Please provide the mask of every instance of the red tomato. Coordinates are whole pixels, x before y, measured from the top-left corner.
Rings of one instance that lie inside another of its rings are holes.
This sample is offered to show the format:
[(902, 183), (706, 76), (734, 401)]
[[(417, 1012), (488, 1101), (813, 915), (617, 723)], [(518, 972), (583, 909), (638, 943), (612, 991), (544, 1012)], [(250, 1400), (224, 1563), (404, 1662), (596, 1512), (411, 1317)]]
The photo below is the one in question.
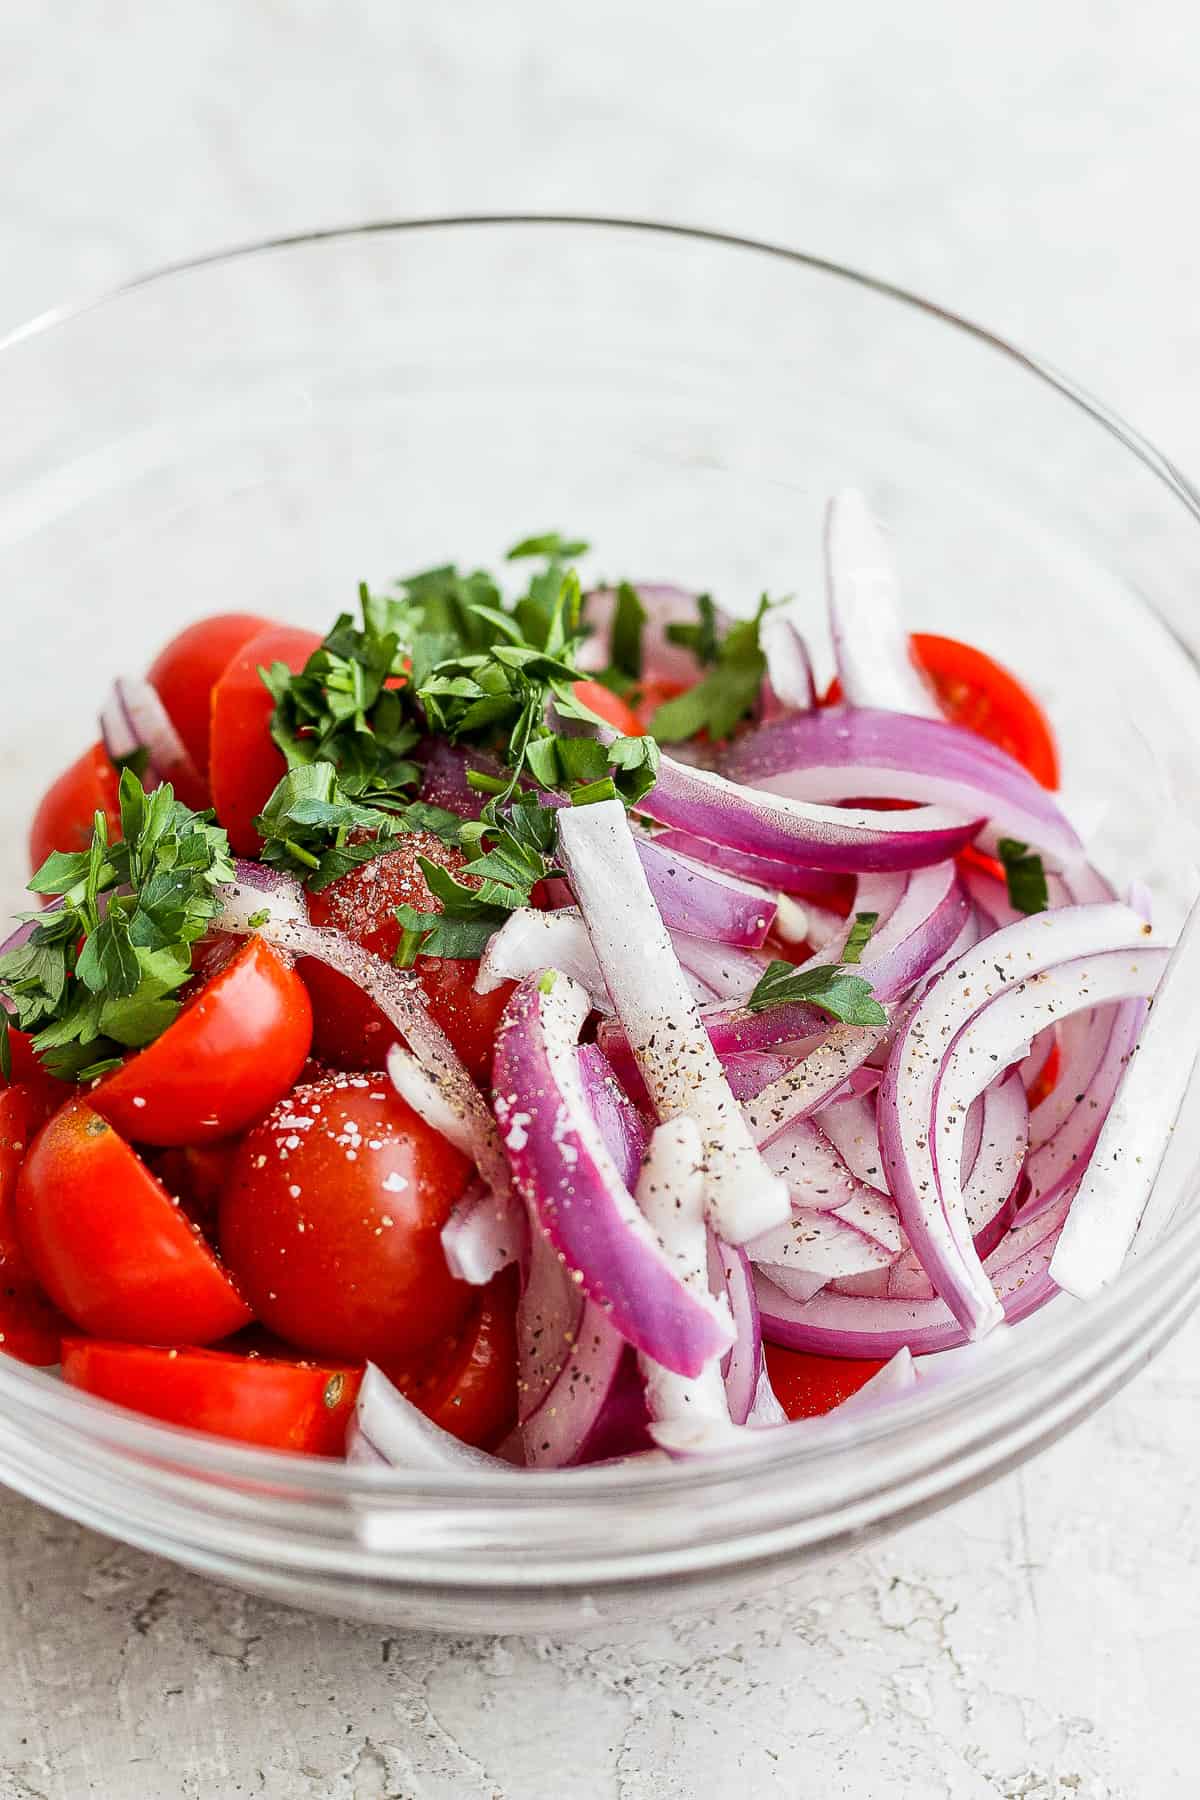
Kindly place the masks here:
[(81, 1330), (97, 1336), (131, 1338), (162, 1344), (202, 1344), (230, 1335), (251, 1320), (251, 1311), (206, 1243), (127, 1142), (78, 1097), (68, 1102), (41, 1131), (28, 1151), (17, 1181), (16, 1210), (19, 1239), (42, 1289)]
[(1047, 1098), (1056, 1086), (1061, 1068), (1060, 1045), (1056, 1042), (1052, 1047), (1040, 1073), (1028, 1091), (1028, 1104), (1031, 1111)]
[(515, 1322), (517, 1293), (514, 1269), (503, 1270), (485, 1289), (459, 1330), (444, 1340), (427, 1360), (415, 1366), (387, 1367), (385, 1371), (404, 1395), (437, 1425), (467, 1444), (490, 1450), (496, 1448), (515, 1427), (517, 1416), (516, 1336)]
[(335, 1077), (296, 1090), (243, 1139), (220, 1210), (221, 1251), (264, 1324), (290, 1343), (323, 1355), (384, 1361), (421, 1355), (456, 1327), (471, 1302), (472, 1290), (449, 1275), (439, 1233), (470, 1174), (470, 1164), (400, 1099), (384, 1075)]
[(97, 743), (82, 754), (47, 790), (35, 814), (30, 831), (29, 850), (31, 871), (37, 871), (53, 851), (75, 852), (88, 848), (92, 839), (94, 814), (99, 811), (105, 814), (111, 842), (121, 837), (118, 791), (118, 775), (102, 743)]
[(216, 976), (204, 984), (158, 1040), (130, 1057), (121, 1068), (104, 1077), (88, 1097), (93, 1108), (132, 1141), (163, 1146), (206, 1143), (233, 1135), (261, 1116), (293, 1084), (308, 1055), (312, 1038), (312, 1007), (303, 981), (270, 945), (257, 936), (246, 940)]
[[(427, 885), (417, 859), (420, 855), (458, 874), (466, 861), (461, 851), (422, 831), (406, 838), (401, 848), (355, 870), (308, 900), (313, 924), (334, 927), (384, 960), (393, 960), (403, 934), (394, 909), (403, 903), (425, 913), (442, 910)], [(388, 1048), (399, 1036), (371, 1001), (354, 984), (320, 964), (307, 959), (298, 965), (314, 1002), (314, 1052), (343, 1068), (365, 1071), (383, 1066)], [(506, 983), (487, 996), (474, 993), (478, 962), (460, 959), (419, 957), (414, 968), (428, 998), (431, 1016), (443, 1029), (473, 1076), (488, 1075), (495, 1034), (513, 984)]]
[(799, 1352), (767, 1342), (764, 1347), (768, 1373), (778, 1399), (789, 1419), (814, 1417), (828, 1412), (858, 1391), (884, 1364), (882, 1360), (834, 1358)]
[(18, 1239), (15, 1210), (15, 1193), (19, 1173), (30, 1142), (45, 1117), (43, 1096), (19, 1083), (0, 1090), (0, 1351), (37, 1366), (51, 1366), (59, 1360), (59, 1343), (63, 1331), (70, 1328), (69, 1322), (44, 1298), (34, 1284), (33, 1272)]
[(177, 732), (205, 781), (209, 772), (212, 691), (237, 652), (251, 639), (272, 628), (272, 622), (256, 615), (229, 612), (205, 618), (184, 629), (165, 646), (148, 670), (148, 680), (157, 692)]
[(215, 1237), (218, 1223), (219, 1201), (229, 1178), (240, 1141), (235, 1138), (201, 1146), (173, 1147), (147, 1154), (143, 1158), (170, 1195), (177, 1200), (190, 1221), (207, 1237)]
[[(30, 1036), (11, 1026), (9, 1032), (10, 1060), (12, 1074), (11, 1083), (28, 1089), (37, 1102), (34, 1130), (49, 1117), (74, 1091), (73, 1085), (53, 1077), (46, 1069), (34, 1051)], [(0, 1074), (0, 1093), (8, 1085)]]
[(212, 689), (209, 774), (214, 806), (220, 823), (226, 827), (234, 853), (253, 858), (262, 847), (253, 822), (286, 772), (285, 760), (270, 737), (269, 726), (274, 704), (257, 671), (279, 661), (297, 673), (322, 641), (316, 633), (298, 628), (274, 625), (245, 642)]
[(644, 736), (643, 726), (638, 713), (619, 696), (599, 682), (590, 680), (578, 680), (573, 685), (573, 694), (579, 702), (624, 736)]
[(651, 730), (653, 718), (658, 709), (668, 701), (687, 691), (688, 684), (660, 677), (648, 677), (639, 684), (634, 712), (639, 724), (640, 734), (648, 734)]
[[(974, 647), (946, 637), (916, 632), (911, 639), (915, 660), (929, 677), (946, 718), (1006, 750), (1046, 788), (1057, 788), (1059, 780), (1058, 758), (1052, 730), (1040, 706), (1007, 669)], [(834, 704), (842, 699), (840, 684), (836, 678), (824, 697), (823, 704)]]
[(361, 1367), (341, 1368), (196, 1348), (162, 1348), (68, 1336), (62, 1343), (63, 1380), (98, 1397), (166, 1422), (257, 1446), (329, 1457), (341, 1457), (362, 1374)]

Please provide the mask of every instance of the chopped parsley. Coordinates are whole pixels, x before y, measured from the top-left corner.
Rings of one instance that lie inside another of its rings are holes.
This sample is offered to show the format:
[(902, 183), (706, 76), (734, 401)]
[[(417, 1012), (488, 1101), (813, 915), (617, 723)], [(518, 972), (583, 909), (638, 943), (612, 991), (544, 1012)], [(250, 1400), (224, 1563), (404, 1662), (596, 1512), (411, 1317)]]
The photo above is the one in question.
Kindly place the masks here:
[(878, 922), (878, 912), (870, 911), (855, 912), (854, 920), (841, 953), (840, 962), (844, 964), (858, 964), (861, 960), (863, 952)]
[(870, 983), (862, 975), (847, 975), (840, 964), (797, 969), (793, 964), (779, 960), (770, 963), (746, 1002), (747, 1010), (758, 1012), (792, 1002), (806, 1002), (824, 1011), (837, 1021), (856, 1026), (877, 1026), (887, 1024), (887, 1015), (873, 995)]
[(691, 649), (708, 672), (696, 685), (659, 706), (649, 724), (655, 738), (668, 744), (688, 740), (704, 732), (713, 742), (728, 738), (742, 719), (753, 713), (767, 669), (760, 643), (759, 626), (770, 602), (764, 594), (753, 618), (733, 622), (722, 637), (718, 634), (715, 610), (710, 597), (702, 594), (697, 601), (698, 618), (696, 624), (672, 624), (667, 631), (668, 638)]
[(1025, 844), (1015, 840), (1004, 838), (999, 840), (997, 848), (1004, 870), (1009, 899), (1015, 909), (1026, 915), (1035, 914), (1048, 908), (1049, 901), (1047, 881), (1042, 858)]
[[(169, 783), (146, 793), (138, 776), (126, 767), (119, 784), (122, 837), (110, 845), (103, 813), (96, 813), (90, 847), (82, 852), (53, 852), (29, 883), (31, 893), (59, 897), (59, 906), (26, 918), (37, 922), (26, 943), (0, 957), (0, 990), (20, 1030), (31, 1034), (34, 1048), (52, 1074), (86, 1080), (117, 1065), (125, 1052), (156, 1040), (181, 1010), (178, 993), (191, 975), (193, 947), (222, 908), (217, 888), (234, 878), (226, 834), (207, 813), (196, 813), (176, 801)], [(9, 1013), (0, 1008), (0, 1062), (7, 1070)]]

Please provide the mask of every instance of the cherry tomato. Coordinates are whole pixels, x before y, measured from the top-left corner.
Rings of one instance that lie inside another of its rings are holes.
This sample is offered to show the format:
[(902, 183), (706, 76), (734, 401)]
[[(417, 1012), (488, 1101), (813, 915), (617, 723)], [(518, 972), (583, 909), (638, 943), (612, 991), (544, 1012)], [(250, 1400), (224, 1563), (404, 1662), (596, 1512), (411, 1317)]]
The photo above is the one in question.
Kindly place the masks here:
[[(308, 900), (313, 924), (334, 927), (384, 960), (393, 960), (403, 933), (394, 908), (404, 903), (423, 913), (442, 910), (427, 885), (418, 860), (420, 855), (458, 874), (466, 861), (461, 851), (424, 832), (408, 836), (400, 848), (353, 871)], [(372, 1002), (346, 978), (309, 959), (297, 965), (313, 997), (315, 1053), (343, 1068), (361, 1070), (382, 1067), (397, 1033)], [(487, 1077), (497, 1027), (513, 985), (508, 983), (482, 996), (473, 991), (479, 963), (463, 959), (418, 957), (414, 969), (429, 1000), (430, 1015), (441, 1026), (473, 1076)]]
[[(74, 1091), (73, 1085), (56, 1078), (49, 1073), (32, 1048), (32, 1039), (25, 1033), (10, 1025), (9, 1034), (9, 1048), (11, 1072), (11, 1085), (19, 1085), (28, 1090), (37, 1102), (35, 1129), (48, 1118)], [(0, 1074), (0, 1093), (9, 1085)]]
[(503, 1270), (485, 1289), (460, 1328), (417, 1365), (389, 1366), (384, 1369), (404, 1395), (437, 1425), (467, 1444), (490, 1450), (496, 1448), (515, 1426), (517, 1417), (516, 1338), (515, 1322), (517, 1293), (514, 1269)]
[(663, 677), (647, 677), (638, 685), (634, 709), (639, 726), (639, 734), (649, 734), (652, 728), (652, 722), (655, 714), (662, 705), (687, 691), (688, 684)]
[(58, 1361), (59, 1340), (70, 1324), (37, 1289), (31, 1267), (18, 1238), (14, 1197), (18, 1178), (30, 1142), (45, 1117), (44, 1096), (22, 1084), (15, 1083), (0, 1090), (0, 1350), (36, 1366), (51, 1366)]
[(261, 1116), (293, 1084), (308, 1055), (312, 1038), (312, 1009), (303, 981), (270, 945), (256, 935), (245, 941), (218, 974), (201, 987), (162, 1036), (102, 1079), (88, 1097), (92, 1108), (133, 1141), (163, 1146), (206, 1143), (233, 1135)]
[(379, 1360), (408, 1359), (430, 1349), (456, 1327), (470, 1305), (473, 1290), (449, 1275), (439, 1233), (470, 1175), (469, 1163), (401, 1100), (383, 1074), (334, 1077), (295, 1091), (243, 1139), (220, 1209), (220, 1242), (224, 1256), (264, 1324), (287, 1341), (321, 1355)]
[(69, 1336), (62, 1342), (62, 1374), (67, 1384), (159, 1420), (257, 1446), (329, 1457), (341, 1457), (362, 1374), (361, 1367), (338, 1367), (197, 1348), (163, 1348)]
[(274, 704), (257, 671), (280, 661), (297, 673), (322, 642), (318, 634), (298, 628), (274, 625), (245, 642), (227, 666), (212, 691), (209, 775), (214, 807), (220, 823), (226, 827), (234, 853), (253, 858), (262, 847), (253, 822), (286, 772), (285, 760), (271, 738), (269, 728)]
[(271, 620), (245, 613), (226, 613), (201, 619), (175, 636), (158, 655), (148, 671), (148, 680), (158, 693), (175, 728), (198, 769), (207, 782), (210, 760), (212, 691), (237, 652), (251, 639), (272, 628)]
[(1040, 1073), (1030, 1088), (1028, 1094), (1028, 1104), (1031, 1112), (1047, 1098), (1057, 1084), (1061, 1067), (1060, 1045), (1056, 1042), (1052, 1047)]
[(814, 1417), (828, 1412), (858, 1391), (885, 1364), (879, 1359), (843, 1359), (798, 1352), (768, 1342), (764, 1347), (768, 1373), (778, 1399), (789, 1419)]
[(573, 694), (579, 702), (624, 736), (644, 736), (644, 729), (638, 713), (619, 696), (599, 682), (590, 680), (578, 680), (573, 685)]
[(96, 743), (81, 755), (48, 789), (36, 811), (30, 830), (29, 849), (31, 871), (37, 871), (53, 851), (75, 852), (86, 849), (92, 841), (94, 815), (98, 811), (105, 815), (111, 842), (121, 836), (118, 790), (118, 775), (102, 743)]
[(228, 1182), (240, 1140), (232, 1138), (201, 1146), (172, 1147), (143, 1154), (143, 1159), (170, 1195), (177, 1200), (190, 1221), (207, 1237), (216, 1238), (220, 1198)]
[[(946, 718), (1006, 750), (1046, 788), (1057, 788), (1059, 781), (1058, 759), (1053, 732), (1039, 704), (1006, 668), (974, 647), (936, 634), (914, 633), (911, 640), (915, 660), (929, 677)], [(821, 703), (834, 704), (842, 699), (840, 683), (835, 679)]]
[(203, 1344), (229, 1335), (250, 1321), (252, 1312), (207, 1244), (127, 1142), (82, 1099), (70, 1100), (39, 1133), (28, 1151), (16, 1182), (16, 1215), (20, 1243), (44, 1292), (82, 1331), (99, 1336), (138, 1339), (159, 1344)]

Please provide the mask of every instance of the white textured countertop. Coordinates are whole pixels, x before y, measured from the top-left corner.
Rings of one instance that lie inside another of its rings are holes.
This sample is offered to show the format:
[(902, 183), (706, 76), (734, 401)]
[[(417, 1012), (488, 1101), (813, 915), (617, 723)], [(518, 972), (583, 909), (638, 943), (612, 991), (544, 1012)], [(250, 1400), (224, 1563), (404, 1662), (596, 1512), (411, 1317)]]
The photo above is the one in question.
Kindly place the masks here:
[[(0, 331), (45, 306), (198, 248), (356, 218), (491, 207), (623, 211), (697, 221), (789, 240), (907, 283), (1032, 345), (1112, 402), (1192, 472), (1200, 471), (1200, 246), (1185, 195), (1200, 146), (1194, 80), (1200, 25), (1187, 4), (1020, 0), (988, 14), (945, 0), (819, 8), (773, 0), (517, 4), (239, 0), (133, 9), (110, 0), (47, 7), (10, 0), (0, 17)], [(1196, 1325), (1093, 1423), (1028, 1467), (955, 1509), (743, 1607), (601, 1642), (395, 1636), (281, 1612), (94, 1537), (11, 1496), (0, 1501), (0, 1800), (219, 1800), (240, 1794), (327, 1800), (667, 1800), (737, 1794), (827, 1800), (1166, 1800), (1193, 1795), (1200, 1681), (1200, 1325)]]

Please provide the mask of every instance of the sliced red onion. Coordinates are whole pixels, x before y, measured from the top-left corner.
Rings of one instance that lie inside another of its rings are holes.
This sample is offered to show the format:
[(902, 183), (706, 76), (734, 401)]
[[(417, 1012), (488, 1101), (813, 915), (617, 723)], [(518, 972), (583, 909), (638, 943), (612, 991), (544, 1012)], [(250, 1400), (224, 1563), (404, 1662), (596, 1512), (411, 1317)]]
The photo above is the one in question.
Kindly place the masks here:
[(1200, 906), (1194, 906), (1170, 956), (1141, 1034), (1128, 1062), (1071, 1209), (1050, 1269), (1057, 1284), (1080, 1298), (1088, 1298), (1116, 1277), (1141, 1220), (1195, 1066), (1197, 1045), (1196, 1022), (1200, 1014)]
[(842, 1092), (870, 1055), (887, 1041), (887, 1028), (849, 1026), (836, 1024), (791, 1072), (777, 1080), (744, 1106), (745, 1119), (757, 1145), (767, 1145), (797, 1121), (805, 1119)]
[(1046, 1028), (1033, 1039), (1029, 1053), (1020, 1064), (1020, 1073), (1027, 1092), (1031, 1091), (1041, 1078), (1051, 1057), (1058, 1045), (1058, 1026), (1051, 1026)]
[(811, 656), (791, 602), (767, 610), (760, 623), (759, 632), (760, 647), (765, 657), (767, 672), (763, 702), (763, 716), (769, 718), (788, 711), (809, 709), (817, 704), (817, 689)]
[(521, 1260), (526, 1245), (527, 1227), (523, 1209), (514, 1205), (509, 1195), (498, 1196), (481, 1183), (472, 1183), (457, 1202), (441, 1232), (441, 1243), (451, 1275), (476, 1286), (486, 1285), (503, 1268)]
[(528, 1415), (520, 1431), (527, 1465), (532, 1468), (561, 1468), (626, 1456), (647, 1446), (645, 1394), (635, 1355), (610, 1321), (602, 1306), (587, 1300), (566, 1359), (537, 1408)]
[(879, 1188), (884, 1180), (874, 1100), (868, 1095), (852, 1094), (823, 1108), (820, 1114), (820, 1128), (852, 1175), (861, 1183)]
[[(967, 1334), (941, 1299), (920, 1301), (853, 1297), (826, 1289), (808, 1302), (793, 1301), (758, 1272), (755, 1280), (765, 1338), (782, 1346), (836, 1357), (890, 1357), (906, 1345), (915, 1356), (957, 1347), (968, 1342)], [(1048, 1273), (1052, 1252), (1070, 1201), (1067, 1196), (1028, 1226), (1010, 1231), (984, 1265), (1006, 1320), (1011, 1324), (1037, 1310), (1059, 1291)]]
[(644, 872), (665, 924), (692, 937), (754, 949), (765, 942), (775, 918), (778, 904), (771, 893), (740, 878), (709, 867), (652, 837), (638, 836), (635, 841)]
[(775, 936), (786, 943), (806, 944), (814, 951), (823, 949), (842, 933), (845, 923), (845, 916), (808, 899), (802, 905), (789, 896), (780, 893), (775, 925)]
[(581, 1085), (593, 1119), (625, 1185), (631, 1192), (635, 1191), (652, 1132), (646, 1118), (626, 1092), (601, 1049), (596, 1044), (580, 1044), (575, 1052)]
[[(658, 1127), (652, 1135), (636, 1190), (637, 1203), (681, 1282), (708, 1295), (708, 1234), (704, 1216), (703, 1149), (699, 1131), (692, 1119), (682, 1116)], [(696, 1377), (675, 1374), (644, 1353), (639, 1356), (648, 1414), (653, 1421), (701, 1416), (729, 1420), (730, 1414), (721, 1367), (717, 1361), (709, 1361)]]
[(202, 804), (207, 788), (157, 692), (149, 682), (139, 678), (118, 677), (100, 714), (101, 733), (109, 756), (114, 762), (123, 761), (142, 749), (147, 759), (142, 782), (148, 788), (170, 780), (188, 805)]
[[(787, 1184), (793, 1208), (836, 1214), (848, 1224), (894, 1254), (904, 1248), (904, 1239), (890, 1198), (881, 1189), (878, 1169), (873, 1181), (861, 1181), (842, 1158), (825, 1132), (813, 1120), (796, 1120), (765, 1149), (764, 1160)], [(768, 1256), (767, 1245), (783, 1243), (794, 1228), (795, 1209), (791, 1220), (754, 1240), (747, 1248), (753, 1260), (786, 1260), (782, 1255)]]
[(524, 1269), (516, 1323), (517, 1332), (518, 1420), (520, 1428), (539, 1408), (580, 1342), (580, 1328), (586, 1297), (560, 1257), (530, 1217), (528, 1263)]
[(912, 1354), (907, 1346), (902, 1346), (892, 1356), (864, 1385), (833, 1409), (828, 1416), (836, 1415), (840, 1418), (847, 1415), (873, 1412), (882, 1402), (889, 1402), (909, 1394), (918, 1386), (918, 1375)]
[(660, 1120), (687, 1113), (697, 1121), (704, 1143), (707, 1173), (706, 1200), (713, 1229), (727, 1242), (740, 1243), (788, 1215), (786, 1190), (764, 1167), (704, 1030), (677, 957), (647, 885), (624, 808), (618, 800), (565, 809), (558, 818), (560, 852), (616, 1010)]
[(707, 1292), (695, 1292), (680, 1279), (629, 1192), (589, 1110), (575, 1054), (579, 1032), (591, 1008), (583, 990), (566, 976), (553, 974), (523, 981), (508, 1003), (496, 1043), (494, 1103), (514, 1178), (535, 1220), (621, 1337), (677, 1375), (697, 1376), (709, 1360), (724, 1353), (733, 1335), (727, 1316)]
[(750, 1261), (743, 1248), (724, 1244), (710, 1235), (708, 1261), (710, 1287), (717, 1294), (724, 1293), (728, 1301), (736, 1335), (735, 1341), (722, 1365), (728, 1414), (735, 1424), (747, 1424), (756, 1405), (763, 1378), (762, 1340)]
[(931, 718), (940, 715), (936, 699), (913, 662), (892, 557), (860, 491), (847, 487), (832, 497), (826, 514), (825, 547), (830, 624), (839, 678), (846, 701), (853, 706), (877, 707)]
[(752, 1405), (745, 1423), (752, 1428), (762, 1428), (788, 1423), (787, 1416), (774, 1390), (766, 1363), (765, 1356), (761, 1356), (758, 1376)]
[(752, 1248), (752, 1264), (785, 1292), (794, 1293), (790, 1280), (795, 1273), (802, 1281), (801, 1298), (811, 1297), (813, 1282), (840, 1281), (888, 1269), (898, 1253), (884, 1249), (871, 1238), (844, 1223), (834, 1214), (796, 1207), (788, 1224), (762, 1236)]
[(513, 1474), (512, 1464), (462, 1443), (422, 1414), (373, 1363), (367, 1363), (349, 1432), (349, 1460), (356, 1462), (382, 1461), (391, 1467), (440, 1473), (450, 1470)]
[[(925, 804), (903, 811), (880, 811), (867, 808), (816, 805), (746, 785), (709, 770), (689, 767), (663, 754), (656, 785), (639, 804), (640, 811), (658, 822), (744, 853), (831, 873), (907, 870), (945, 861), (966, 846), (987, 823), (982, 808), (967, 816), (960, 810)], [(794, 714), (784, 724), (820, 715)]]
[(473, 771), (499, 777), (502, 771), (499, 764), (491, 757), (450, 744), (442, 737), (428, 741), (419, 798), (428, 804), (438, 806), (464, 819), (478, 819), (487, 796), (470, 786), (467, 775)]
[[(269, 937), (269, 927), (282, 928), (292, 925), (307, 930), (309, 922), (306, 899), (300, 883), (287, 874), (244, 859), (234, 859), (235, 881), (218, 889), (221, 910), (213, 922), (216, 929), (243, 936), (256, 930)], [(251, 924), (252, 919), (260, 920), (259, 924)]]
[(658, 833), (655, 840), (661, 846), (679, 851), (708, 866), (743, 879), (773, 893), (792, 895), (819, 903), (842, 902), (849, 897), (849, 876), (800, 867), (790, 862), (774, 860), (712, 842), (686, 830), (666, 829)]
[[(1118, 905), (1095, 905), (1039, 914), (1005, 928), (965, 954), (928, 989), (893, 1042), (877, 1100), (881, 1145), (889, 1188), (911, 1242), (929, 1278), (971, 1336), (979, 1336), (1000, 1320), (1000, 1306), (972, 1250), (957, 1185), (962, 1130), (969, 1105), (1000, 1070), (1025, 1053), (1030, 1037), (1059, 1015), (1089, 1001), (1087, 959), (1118, 950), (1126, 964), (1143, 957), (1146, 930), (1129, 909)], [(1008, 1031), (990, 1019), (977, 1033), (964, 1030), (978, 1014), (987, 1015), (998, 998), (1020, 989), (1019, 1020), (1010, 1011)], [(1047, 986), (1047, 972), (1071, 962), (1068, 979)], [(957, 1053), (960, 1032), (965, 1040), (950, 1082), (944, 1080), (948, 1057)]]
[(1011, 838), (1032, 846), (1043, 855), (1068, 864), (1081, 856), (1080, 841), (1051, 794), (1015, 761), (980, 737), (942, 719), (922, 718), (866, 708), (839, 707), (789, 715), (740, 736), (728, 747), (721, 770), (731, 781), (799, 803), (831, 804), (859, 795), (879, 795), (944, 808), (964, 818), (984, 817), (988, 823), (980, 835), (981, 846), (993, 851), (999, 839)]

